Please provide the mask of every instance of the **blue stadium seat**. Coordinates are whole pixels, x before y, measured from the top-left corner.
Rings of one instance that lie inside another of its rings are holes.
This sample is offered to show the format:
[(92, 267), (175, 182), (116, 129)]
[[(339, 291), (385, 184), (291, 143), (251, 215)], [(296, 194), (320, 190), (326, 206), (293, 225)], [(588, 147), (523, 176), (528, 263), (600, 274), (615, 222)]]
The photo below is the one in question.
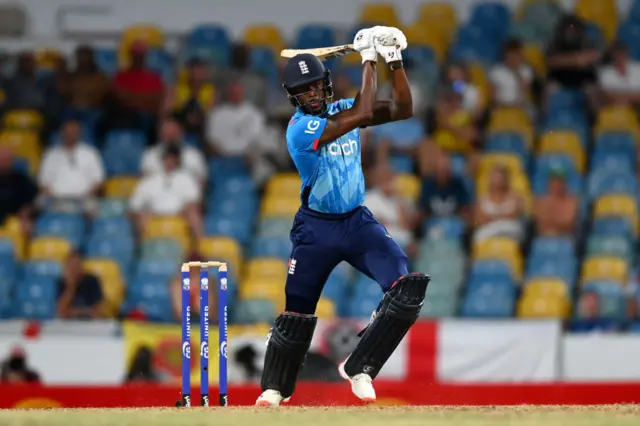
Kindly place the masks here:
[(592, 155), (591, 160), (590, 169), (592, 174), (602, 171), (625, 172), (630, 174), (634, 174), (635, 166), (633, 160), (626, 155), (615, 153), (609, 153), (598, 156)]
[(586, 105), (588, 105), (586, 96), (582, 91), (563, 89), (565, 90), (560, 90), (552, 94), (549, 101), (548, 111), (548, 115), (551, 116), (563, 111), (572, 111), (573, 113), (586, 114)]
[(127, 213), (128, 205), (128, 200), (123, 198), (118, 198), (108, 197), (100, 200), (100, 204), (98, 210), (98, 214), (97, 218), (101, 219), (117, 217), (122, 217)]
[(618, 282), (602, 281), (592, 281), (585, 283), (582, 287), (582, 292), (590, 291), (598, 294), (600, 301), (600, 318), (617, 319), (622, 319), (626, 317), (625, 301), (626, 297), (624, 293), (624, 289)]
[(129, 304), (145, 313), (149, 320), (157, 322), (168, 322), (176, 320), (171, 299), (171, 278), (163, 276), (147, 276), (143, 277), (136, 277), (129, 289)]
[(271, 81), (277, 81), (278, 69), (274, 53), (271, 49), (262, 47), (253, 47), (251, 50), (251, 69), (255, 72), (265, 77)]
[(278, 314), (275, 306), (270, 300), (260, 299), (246, 299), (238, 301), (238, 302), (234, 309), (233, 320), (236, 324), (243, 324), (270, 323), (275, 319)]
[(469, 273), (470, 279), (512, 279), (512, 273), (510, 265), (507, 262), (499, 260), (484, 260), (473, 262)]
[(213, 236), (218, 235), (229, 236), (238, 240), (243, 245), (250, 241), (252, 234), (252, 224), (239, 220), (225, 218), (221, 218), (216, 216), (207, 216), (204, 221), (204, 228), (206, 236)]
[(612, 237), (617, 236), (627, 238), (633, 238), (634, 232), (632, 224), (624, 218), (620, 217), (603, 217), (594, 219), (592, 224), (591, 235), (608, 236)]
[(129, 218), (125, 216), (114, 216), (112, 217), (100, 217), (93, 220), (90, 231), (91, 235), (109, 235), (116, 236), (114, 235), (133, 236), (133, 227)]
[(298, 49), (306, 49), (337, 45), (335, 31), (331, 26), (323, 25), (316, 25), (315, 24), (302, 26), (297, 32), (295, 45), (296, 45)]
[(156, 278), (160, 280), (165, 279), (170, 279), (179, 274), (180, 262), (173, 263), (168, 261), (165, 259), (158, 260), (152, 259), (141, 259), (136, 266), (134, 274), (134, 283), (138, 280), (152, 280)]
[(292, 225), (292, 220), (287, 218), (267, 218), (269, 217), (261, 219), (257, 233), (257, 236), (266, 237), (289, 237)]
[(55, 279), (59, 278), (62, 274), (63, 269), (60, 263), (53, 261), (29, 261), (24, 264), (22, 269), (23, 271), (23, 281), (30, 281), (42, 277), (55, 278)]
[(213, 65), (224, 67), (230, 65), (232, 45), (228, 34), (225, 28), (221, 26), (213, 24), (203, 24), (193, 29), (187, 38), (186, 47), (188, 58), (199, 58)]
[(594, 154), (606, 155), (607, 154), (620, 154), (632, 159), (635, 158), (637, 150), (634, 135), (629, 132), (617, 132), (607, 131), (598, 135), (595, 141), (595, 149)]
[(88, 240), (85, 247), (85, 256), (91, 258), (107, 258), (115, 260), (124, 272), (128, 270), (134, 258), (134, 252), (135, 244), (133, 236), (117, 235), (93, 234)]
[(77, 214), (51, 213), (47, 213), (39, 217), (36, 222), (35, 231), (35, 236), (51, 236), (60, 237), (68, 240), (75, 249), (81, 244), (85, 231), (85, 220), (81, 215)]
[(175, 81), (175, 75), (172, 56), (169, 53), (162, 49), (149, 49), (146, 60), (148, 68), (156, 72), (161, 75), (165, 83), (169, 83)]
[(96, 48), (94, 51), (94, 57), (98, 67), (103, 73), (109, 76), (115, 75), (118, 70), (118, 57), (117, 53), (115, 49), (105, 48)]
[(513, 315), (516, 295), (516, 288), (507, 281), (483, 281), (477, 283), (473, 288), (468, 290), (461, 307), (461, 316), (465, 317), (486, 318), (498, 318), (509, 317)]
[(33, 278), (23, 281), (17, 286), (14, 316), (22, 318), (35, 319), (51, 319), (55, 316), (56, 310), (56, 302), (58, 291), (56, 278), (43, 276), (38, 278)]
[(256, 187), (255, 182), (249, 175), (231, 175), (219, 179), (215, 182), (212, 194), (217, 197), (220, 196), (225, 196), (229, 198), (255, 196), (256, 192)]
[(208, 197), (207, 202), (207, 212), (212, 213), (216, 216), (228, 218), (235, 218), (239, 220), (243, 220), (253, 222), (258, 209), (258, 200), (256, 196), (250, 193), (241, 193), (237, 195), (225, 194), (221, 191), (216, 193), (215, 190), (213, 196)]
[(424, 229), (428, 235), (437, 236), (450, 239), (460, 240), (465, 232), (465, 224), (460, 217), (431, 217), (426, 220), (424, 224)]
[(107, 133), (104, 145), (105, 149), (115, 149), (121, 151), (135, 150), (136, 151), (145, 149), (146, 145), (146, 139), (143, 132), (135, 130), (114, 130)]
[(611, 194), (626, 194), (635, 197), (638, 193), (638, 183), (634, 174), (624, 171), (618, 172), (613, 170), (601, 169), (589, 175), (588, 186), (588, 195), (591, 200), (595, 200), (604, 195)]
[(578, 110), (565, 110), (556, 112), (552, 115), (547, 115), (540, 131), (541, 134), (554, 130), (572, 131), (577, 134), (585, 147), (586, 147), (591, 135), (590, 126), (586, 114)]
[(575, 244), (571, 238), (559, 237), (538, 237), (533, 240), (530, 253), (530, 257), (544, 257), (555, 258), (575, 255)]
[(228, 178), (241, 176), (248, 177), (249, 173), (248, 168), (243, 158), (239, 157), (229, 157), (225, 158), (214, 158), (209, 161), (209, 182), (215, 184)]
[(412, 173), (414, 169), (414, 159), (408, 155), (398, 154), (394, 154), (390, 156), (389, 161), (391, 167), (394, 172), (401, 174), (408, 173)]
[(271, 257), (285, 259), (289, 259), (292, 247), (290, 239), (285, 237), (258, 237), (253, 240), (251, 250), (251, 257)]
[(577, 278), (577, 259), (574, 257), (569, 257), (567, 256), (562, 258), (546, 257), (536, 257), (530, 258), (527, 266), (526, 277), (527, 279), (535, 277), (553, 277), (558, 278), (566, 282), (569, 287), (573, 287)]
[(509, 8), (503, 2), (482, 2), (475, 5), (472, 10), (469, 22), (479, 26), (493, 38), (495, 43), (499, 44), (508, 32), (511, 20)]
[(529, 158), (529, 152), (527, 143), (522, 134), (509, 132), (498, 132), (500, 133), (495, 133), (490, 136), (487, 142), (486, 151), (492, 153), (508, 153), (518, 155), (522, 160), (524, 164), (528, 164)]
[(167, 260), (176, 263), (180, 263), (184, 256), (183, 249), (177, 241), (173, 239), (157, 238), (147, 240), (142, 243), (140, 258), (147, 260)]

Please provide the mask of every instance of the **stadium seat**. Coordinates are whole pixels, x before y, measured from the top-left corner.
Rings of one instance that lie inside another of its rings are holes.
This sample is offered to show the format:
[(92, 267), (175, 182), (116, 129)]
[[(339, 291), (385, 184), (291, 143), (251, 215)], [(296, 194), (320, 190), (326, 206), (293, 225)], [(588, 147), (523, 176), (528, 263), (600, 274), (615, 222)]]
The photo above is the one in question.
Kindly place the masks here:
[(125, 287), (120, 267), (114, 260), (99, 258), (88, 258), (83, 261), (83, 266), (86, 271), (97, 276), (100, 282), (109, 314), (114, 317), (118, 312), (124, 297)]
[(542, 256), (540, 257), (561, 258), (568, 256), (573, 256), (575, 252), (575, 245), (572, 239), (567, 237), (538, 237), (533, 240), (530, 252), (530, 257)]
[(469, 277), (472, 281), (475, 279), (482, 280), (486, 279), (491, 280), (509, 279), (513, 280), (513, 273), (509, 263), (503, 260), (477, 260), (472, 262), (469, 273)]
[(126, 67), (129, 63), (129, 51), (132, 45), (136, 42), (143, 42), (148, 48), (163, 48), (165, 42), (163, 33), (161, 29), (152, 25), (140, 24), (128, 27), (123, 31), (118, 51), (118, 56), (120, 67)]
[(87, 241), (85, 251), (85, 256), (92, 258), (100, 258), (111, 259), (117, 262), (120, 267), (120, 269), (127, 272), (134, 258), (134, 254), (135, 244), (132, 236), (120, 235), (107, 235), (93, 234)]
[(277, 55), (284, 48), (285, 44), (282, 36), (278, 27), (271, 25), (251, 25), (245, 28), (243, 36), (243, 41), (247, 44), (253, 47), (258, 46), (271, 48)]
[(265, 47), (253, 47), (251, 50), (251, 70), (271, 81), (276, 81), (278, 76), (277, 56), (272, 49)]
[(635, 254), (632, 244), (628, 238), (613, 236), (610, 237), (604, 236), (593, 235), (589, 237), (587, 244), (587, 255), (595, 257), (615, 257), (623, 259), (628, 262), (632, 261)]
[(485, 154), (481, 157), (479, 167), (478, 174), (481, 176), (485, 175), (488, 176), (495, 167), (500, 166), (507, 168), (508, 171), (511, 176), (522, 175), (524, 172), (524, 167), (519, 157), (513, 154), (499, 153), (488, 153), (490, 154)]
[(400, 27), (401, 25), (394, 4), (390, 3), (368, 3), (363, 6), (360, 13), (359, 20), (360, 22), (375, 23), (382, 25), (394, 27)]
[(527, 164), (529, 156), (529, 148), (526, 140), (520, 133), (502, 132), (495, 132), (488, 139), (486, 147), (486, 152), (500, 154), (498, 153), (510, 154), (514, 154), (518, 156), (524, 164)]
[(285, 296), (284, 289), (284, 281), (277, 279), (267, 279), (259, 277), (260, 278), (253, 278), (250, 280), (243, 280), (239, 288), (239, 296), (241, 300), (252, 299), (265, 299), (270, 301), (275, 304), (277, 312), (282, 312), (284, 309)]
[(25, 262), (22, 269), (24, 281), (28, 281), (36, 277), (40, 277), (59, 278), (62, 274), (62, 263), (55, 261), (47, 261), (36, 260)]
[(138, 183), (138, 177), (114, 177), (107, 180), (105, 186), (105, 196), (113, 198), (129, 198), (133, 193)]
[(8, 217), (4, 224), (0, 229), (0, 238), (2, 238), (11, 241), (14, 249), (14, 255), (17, 260), (22, 260), (25, 255), (26, 246), (27, 242), (25, 238), (20, 220), (15, 217)]
[(577, 261), (575, 256), (565, 256), (564, 258), (535, 256), (529, 259), (527, 266), (526, 275), (526, 279), (552, 278), (562, 280), (567, 288), (573, 288), (576, 281), (577, 273)]
[(288, 259), (291, 253), (292, 246), (289, 238), (285, 237), (258, 237), (253, 240), (251, 250), (251, 257), (273, 257), (283, 259)]
[(202, 237), (198, 242), (198, 251), (201, 256), (208, 260), (217, 260), (229, 262), (232, 271), (241, 271), (243, 267), (242, 249), (236, 240), (232, 238), (223, 236)]
[(267, 218), (269, 217), (260, 219), (258, 227), (257, 236), (262, 237), (288, 237), (292, 226), (292, 221), (288, 219), (278, 218)]
[(517, 279), (522, 276), (523, 268), (522, 261), (522, 257), (519, 250), (518, 243), (514, 240), (502, 237), (493, 237), (473, 245), (473, 259), (480, 260), (488, 259), (499, 260), (503, 260), (509, 263), (516, 278)]
[(250, 325), (258, 323), (270, 323), (277, 317), (278, 313), (274, 304), (270, 300), (260, 299), (249, 299), (239, 300), (234, 309), (233, 321), (237, 324), (242, 325)]
[(315, 24), (310, 24), (308, 25), (304, 25), (299, 28), (296, 37), (296, 42), (295, 44), (298, 49), (308, 49), (329, 46), (334, 46), (338, 44), (335, 34), (335, 30), (331, 26)]
[(301, 204), (299, 196), (283, 198), (266, 196), (263, 199), (261, 207), (261, 215), (265, 217), (272, 217), (289, 218), (292, 220), (300, 207)]
[(508, 31), (511, 19), (508, 7), (502, 3), (498, 2), (478, 2), (472, 8), (469, 22), (478, 25), (492, 37), (495, 37), (496, 40), (502, 40)]
[(635, 240), (634, 225), (624, 218), (618, 217), (606, 217), (602, 218), (595, 218), (592, 223), (591, 235), (625, 237), (623, 238), (629, 239), (633, 237)]
[[(411, 58), (412, 63), (415, 64), (414, 60), (418, 59), (418, 62), (424, 64), (426, 59), (433, 63), (438, 63), (445, 59), (445, 56), (448, 45), (448, 39), (451, 37), (447, 30), (437, 28), (439, 27), (425, 25), (421, 22), (407, 27), (403, 30), (410, 46), (406, 51), (408, 54), (407, 58)], [(428, 60), (424, 55), (430, 51)], [(424, 50), (418, 51), (416, 48)], [(403, 51), (403, 57), (406, 55)]]
[(9, 111), (4, 115), (2, 122), (2, 127), (7, 130), (28, 131), (39, 131), (43, 125), (43, 118), (41, 114), (33, 110), (15, 110)]
[(468, 289), (467, 294), (463, 301), (461, 309), (461, 316), (466, 317), (473, 317), (480, 318), (484, 317), (492, 318), (509, 317), (513, 315), (516, 294), (515, 287), (507, 281), (483, 281)]
[(622, 319), (626, 316), (625, 299), (626, 299), (623, 288), (615, 282), (603, 281), (588, 282), (582, 287), (582, 292), (595, 292), (599, 298), (599, 317), (609, 319)]
[(64, 239), (57, 237), (37, 237), (32, 239), (29, 246), (29, 260), (51, 260), (61, 262), (65, 260), (72, 249), (70, 242)]
[(458, 24), (456, 10), (450, 3), (443, 1), (437, 1), (420, 4), (418, 11), (418, 16), (416, 20), (416, 23), (429, 27), (435, 28), (442, 33), (446, 41), (451, 42)]
[(0, 134), (0, 146), (11, 149), (14, 156), (27, 162), (29, 174), (36, 176), (39, 167), (41, 154), (41, 149), (38, 135), (34, 132), (4, 130)]
[(587, 192), (590, 200), (596, 200), (611, 195), (621, 195), (633, 197), (637, 194), (639, 190), (637, 181), (634, 174), (629, 171), (619, 170), (600, 169), (591, 173), (589, 177)]
[(488, 135), (498, 132), (512, 132), (522, 134), (527, 142), (528, 146), (532, 146), (533, 142), (534, 130), (530, 120), (525, 111), (518, 108), (497, 108), (492, 111), (487, 128)]
[(281, 197), (297, 197), (300, 193), (302, 183), (298, 174), (292, 173), (281, 173), (274, 176), (268, 181), (266, 189), (266, 196)]
[(173, 239), (180, 244), (185, 253), (190, 248), (191, 244), (189, 228), (187, 222), (181, 217), (157, 217), (157, 216), (150, 219), (145, 226), (143, 240), (147, 240), (153, 238), (169, 238)]
[(127, 211), (127, 204), (128, 200), (121, 198), (112, 198), (106, 197), (99, 200), (99, 205), (97, 214), (99, 219), (107, 218), (120, 217), (124, 216)]
[(546, 61), (544, 54), (540, 46), (536, 44), (530, 43), (526, 43), (524, 47), (524, 54), (525, 60), (533, 69), (538, 77), (543, 78), (545, 77), (547, 72)]
[(581, 277), (581, 282), (584, 283), (591, 281), (605, 280), (617, 283), (622, 286), (626, 285), (628, 278), (628, 264), (622, 259), (614, 257), (592, 257), (585, 260), (582, 266)]
[(197, 26), (191, 30), (187, 37), (185, 48), (189, 53), (189, 57), (197, 57), (213, 65), (221, 67), (229, 66), (231, 60), (232, 46), (227, 30), (222, 26), (214, 24), (203, 24)]
[(596, 219), (606, 217), (621, 217), (628, 221), (632, 226), (635, 232), (637, 232), (638, 212), (637, 202), (634, 197), (627, 195), (607, 195), (595, 201), (594, 210), (594, 218)]
[(56, 302), (58, 291), (56, 278), (44, 276), (23, 281), (16, 286), (15, 300), (13, 304), (13, 316), (20, 318), (39, 320), (49, 320), (54, 318), (56, 313)]
[(35, 227), (35, 235), (38, 237), (59, 237), (68, 241), (75, 248), (79, 248), (85, 233), (85, 223), (84, 218), (80, 215), (73, 214), (45, 213), (37, 219)]
[(549, 132), (543, 135), (539, 144), (539, 153), (544, 154), (566, 154), (571, 158), (580, 174), (584, 173), (586, 165), (585, 152), (578, 135), (572, 132), (553, 131), (555, 132)]
[(335, 318), (337, 313), (337, 309), (335, 304), (332, 300), (322, 297), (321, 297), (316, 307), (315, 315), (322, 320), (331, 319)]
[(102, 72), (108, 76), (112, 76), (116, 74), (119, 68), (118, 59), (118, 54), (115, 49), (108, 48), (104, 47), (97, 47), (94, 51), (94, 59), (98, 67)]
[(284, 283), (286, 280), (288, 268), (287, 263), (283, 259), (264, 257), (262, 258), (256, 258), (248, 261), (246, 267), (245, 278), (249, 280), (257, 280), (261, 277), (271, 279), (280, 279)]
[(568, 299), (561, 297), (531, 295), (533, 296), (525, 296), (521, 297), (518, 303), (517, 313), (518, 317), (531, 319), (536, 318), (568, 318), (570, 313), (570, 303)]
[(595, 132), (596, 137), (604, 132), (632, 132), (637, 138), (640, 134), (640, 124), (636, 115), (632, 109), (625, 107), (605, 107), (599, 111), (596, 123)]
[(110, 217), (100, 217), (95, 219), (91, 222), (90, 233), (92, 235), (123, 236), (128, 237), (133, 235), (134, 230), (130, 219), (126, 216), (114, 216)]
[(575, 11), (577, 16), (585, 21), (595, 23), (603, 32), (608, 42), (612, 41), (618, 29), (618, 8), (614, 0), (600, 0), (596, 2), (585, 0), (577, 0), (575, 7)]
[(142, 243), (140, 258), (148, 260), (165, 260), (177, 263), (183, 261), (185, 254), (181, 245), (175, 240), (171, 238), (153, 238), (147, 240)]

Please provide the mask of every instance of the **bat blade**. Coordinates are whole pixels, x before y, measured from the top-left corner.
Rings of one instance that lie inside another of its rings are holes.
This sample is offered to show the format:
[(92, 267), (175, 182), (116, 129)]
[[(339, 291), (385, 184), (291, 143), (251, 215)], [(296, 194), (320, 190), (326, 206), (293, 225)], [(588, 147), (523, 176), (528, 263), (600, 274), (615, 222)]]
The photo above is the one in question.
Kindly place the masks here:
[(285, 49), (281, 51), (281, 57), (288, 58), (292, 58), (299, 54), (308, 53), (313, 55), (317, 57), (322, 60), (327, 60), (340, 57), (354, 52), (353, 45), (349, 44), (345, 45), (335, 46), (321, 48), (307, 49)]

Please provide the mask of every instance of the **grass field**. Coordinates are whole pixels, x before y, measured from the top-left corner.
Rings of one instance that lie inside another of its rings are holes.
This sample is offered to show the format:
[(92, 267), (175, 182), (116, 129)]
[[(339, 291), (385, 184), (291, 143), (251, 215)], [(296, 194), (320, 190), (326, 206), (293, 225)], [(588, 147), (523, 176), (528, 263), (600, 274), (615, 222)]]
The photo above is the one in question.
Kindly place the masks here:
[(297, 407), (270, 409), (258, 409), (239, 407), (200, 409), (202, 408), (184, 409), (169, 408), (163, 409), (141, 409), (119, 410), (95, 409), (80, 410), (64, 409), (36, 410), (0, 410), (0, 426), (81, 426), (176, 425), (196, 426), (203, 425), (248, 426), (280, 426), (284, 425), (343, 426), (486, 426), (515, 425), (570, 426), (615, 426), (640, 425), (640, 407), (626, 406), (564, 406), (548, 407), (534, 406), (500, 407), (374, 407), (350, 408), (318, 407)]

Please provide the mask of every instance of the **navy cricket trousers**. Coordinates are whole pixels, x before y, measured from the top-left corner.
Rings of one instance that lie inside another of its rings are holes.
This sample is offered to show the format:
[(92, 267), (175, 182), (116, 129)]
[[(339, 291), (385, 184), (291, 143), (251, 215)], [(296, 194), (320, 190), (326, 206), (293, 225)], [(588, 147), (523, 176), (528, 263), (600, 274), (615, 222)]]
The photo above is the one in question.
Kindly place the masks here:
[(296, 214), (290, 236), (293, 245), (286, 285), (286, 311), (304, 314), (313, 314), (322, 292), (324, 285), (333, 269), (341, 262), (345, 261), (380, 285), (383, 292), (387, 291), (400, 276), (407, 274), (407, 256), (373, 215), (367, 207), (359, 207), (351, 212), (340, 215), (330, 215), (317, 212), (302, 206)]

